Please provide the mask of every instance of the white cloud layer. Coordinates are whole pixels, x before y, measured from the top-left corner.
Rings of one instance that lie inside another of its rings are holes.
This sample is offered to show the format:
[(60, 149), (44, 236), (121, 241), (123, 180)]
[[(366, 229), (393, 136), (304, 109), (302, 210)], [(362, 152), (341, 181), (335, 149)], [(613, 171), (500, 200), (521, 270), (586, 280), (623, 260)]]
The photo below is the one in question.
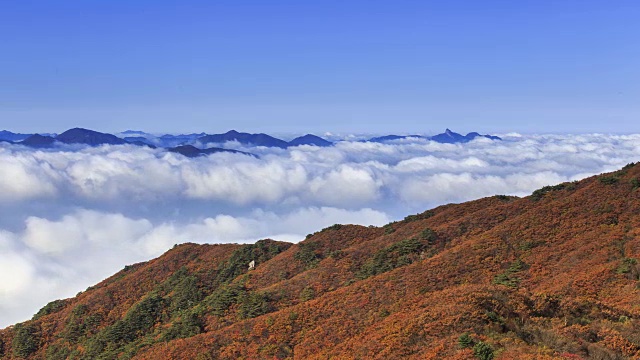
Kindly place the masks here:
[(42, 306), (53, 299), (73, 296), (79, 291), (111, 275), (125, 265), (157, 257), (177, 243), (191, 242), (202, 243), (245, 243), (267, 238), (296, 242), (301, 240), (305, 234), (335, 223), (354, 223), (382, 225), (390, 221), (387, 215), (379, 211), (364, 209), (353, 211), (327, 207), (298, 209), (282, 215), (257, 209), (242, 217), (235, 217), (223, 214), (184, 224), (169, 222), (155, 224), (145, 219), (132, 219), (119, 214), (99, 212), (94, 210), (77, 210), (58, 219), (27, 217), (22, 231), (16, 233), (0, 231), (0, 326), (5, 326), (30, 317)]
[(420, 139), (385, 144), (360, 142), (341, 142), (330, 148), (302, 146), (287, 150), (263, 148), (240, 148), (260, 155), (261, 159), (235, 154), (219, 154), (190, 160), (178, 154), (131, 146), (106, 146), (75, 151), (39, 151), (6, 147), (0, 148), (0, 201), (24, 202), (47, 198), (71, 200), (75, 202), (132, 200), (150, 203), (180, 199), (214, 201), (242, 207), (261, 205), (288, 204), (357, 208), (385, 198), (385, 194), (406, 193), (404, 187), (417, 183), (434, 185), (431, 197), (423, 194), (414, 200), (409, 196), (404, 200), (426, 204), (469, 199), (469, 195), (454, 186), (442, 186), (441, 181), (473, 184), (477, 195), (489, 195), (495, 192), (525, 194), (539, 186), (616, 168), (638, 158), (639, 135), (614, 136), (596, 135), (559, 136), (512, 136), (497, 142), (482, 138), (467, 144), (442, 144)]
[(640, 135), (531, 135), (507, 134), (501, 142), (479, 139), (466, 144), (441, 144), (421, 139), (405, 140), (386, 144), (344, 141), (328, 148), (301, 146), (289, 149), (245, 148), (235, 143), (234, 148), (259, 154), (260, 158), (225, 153), (194, 159), (153, 149), (130, 146), (109, 146), (77, 149), (35, 150), (1, 144), (0, 150), (0, 327), (29, 317), (48, 301), (70, 296), (112, 274), (125, 265), (158, 256), (174, 244), (188, 241), (201, 243), (246, 242), (268, 237), (288, 241), (299, 241), (307, 234), (334, 223), (383, 224), (402, 216), (449, 202), (458, 202), (496, 194), (526, 195), (540, 187), (616, 169), (640, 159)]

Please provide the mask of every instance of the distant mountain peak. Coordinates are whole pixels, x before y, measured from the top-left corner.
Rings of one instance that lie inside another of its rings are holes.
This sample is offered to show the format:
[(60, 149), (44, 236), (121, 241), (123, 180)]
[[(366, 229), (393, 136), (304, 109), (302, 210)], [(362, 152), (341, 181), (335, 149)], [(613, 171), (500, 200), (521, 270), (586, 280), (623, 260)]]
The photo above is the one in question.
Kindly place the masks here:
[(423, 139), (424, 137), (425, 136), (417, 135), (384, 135), (386, 136), (382, 136), (371, 138), (366, 141), (372, 142), (376, 142), (381, 143), (389, 141), (408, 139), (410, 138)]
[(455, 132), (447, 128), (444, 133), (438, 134), (430, 137), (431, 140), (442, 143), (465, 143), (470, 141), (478, 137), (485, 137), (494, 140), (502, 140), (499, 137), (491, 135), (482, 135), (476, 132), (469, 132), (466, 136)]
[(4, 140), (8, 142), (14, 142), (23, 140), (27, 138), (33, 134), (28, 134), (14, 133), (10, 131), (5, 130), (1, 130), (3, 131), (0, 131), (0, 140)]
[(69, 144), (85, 144), (93, 146), (107, 144), (114, 145), (125, 144), (126, 141), (111, 134), (103, 133), (87, 129), (77, 127), (68, 130), (55, 137), (55, 139), (61, 142)]
[(434, 135), (430, 137), (427, 137), (419, 135), (388, 135), (371, 138), (367, 141), (374, 142), (383, 142), (406, 139), (408, 138), (427, 139), (438, 142), (443, 143), (465, 143), (470, 141), (477, 137), (485, 137), (494, 140), (502, 140), (499, 137), (490, 135), (482, 135), (476, 132), (471, 132), (465, 136), (455, 132), (448, 128), (446, 128), (445, 132), (440, 134)]
[(289, 146), (310, 145), (319, 146), (324, 147), (333, 145), (333, 143), (313, 134), (307, 134), (302, 136), (301, 136), (294, 139), (289, 142)]
[(199, 142), (204, 144), (209, 143), (224, 143), (230, 141), (236, 141), (244, 145), (260, 146), (285, 148), (289, 146), (287, 142), (263, 133), (255, 134), (239, 132), (235, 130), (231, 130), (223, 134), (214, 134), (201, 137), (197, 139)]
[(219, 148), (215, 147), (203, 149), (198, 148), (192, 145), (183, 145), (175, 147), (166, 149), (170, 152), (178, 153), (191, 158), (209, 155), (215, 153), (223, 152), (239, 154), (247, 155), (258, 158), (255, 154), (239, 151), (238, 150)]
[(53, 146), (56, 140), (52, 137), (38, 134), (34, 134), (21, 142), (19, 144), (35, 148), (45, 148)]
[(143, 131), (135, 130), (128, 130), (124, 131), (120, 134), (129, 135), (134, 135), (143, 136), (148, 134)]

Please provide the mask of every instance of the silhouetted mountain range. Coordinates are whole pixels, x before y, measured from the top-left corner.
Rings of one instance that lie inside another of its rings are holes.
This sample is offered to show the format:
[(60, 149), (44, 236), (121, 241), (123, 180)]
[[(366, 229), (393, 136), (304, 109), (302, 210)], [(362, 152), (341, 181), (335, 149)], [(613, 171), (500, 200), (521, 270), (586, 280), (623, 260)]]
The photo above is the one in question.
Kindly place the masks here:
[(236, 150), (213, 147), (211, 148), (201, 149), (191, 145), (183, 145), (167, 149), (168, 151), (178, 153), (191, 158), (208, 155), (215, 153), (224, 152), (240, 154), (258, 157), (254, 154), (253, 154)]
[(196, 143), (205, 144), (209, 143), (222, 144), (229, 141), (235, 141), (246, 146), (254, 146), (277, 147), (283, 148), (291, 146), (305, 145), (326, 146), (332, 145), (332, 143), (317, 136), (309, 134), (292, 140), (288, 142), (266, 134), (257, 134), (245, 133), (232, 130), (222, 134), (208, 134), (204, 133), (182, 134), (178, 135), (168, 134), (157, 136), (139, 131), (128, 130), (119, 134), (127, 141), (141, 141), (167, 148)]
[[(287, 141), (262, 133), (255, 134), (239, 132), (234, 130), (221, 134), (212, 134), (198, 133), (175, 135), (168, 134), (157, 136), (140, 131), (128, 130), (118, 134), (122, 137), (111, 134), (80, 128), (73, 128), (58, 135), (22, 134), (13, 133), (5, 130), (0, 133), (0, 141), (8, 142), (36, 148), (47, 148), (56, 146), (56, 143), (69, 144), (82, 144), (92, 146), (129, 144), (154, 148), (159, 147), (188, 156), (199, 156), (224, 151), (256, 156), (250, 153), (222, 148), (226, 142), (236, 142), (247, 147), (258, 146), (284, 148), (306, 145), (325, 147), (334, 145), (333, 143), (316, 135), (309, 134)], [(390, 135), (375, 137), (364, 141), (383, 142), (411, 138), (420, 138), (445, 143), (463, 143), (468, 142), (478, 137), (483, 137), (495, 140), (501, 140), (498, 136), (483, 135), (473, 132), (463, 136), (448, 129), (443, 133), (429, 137), (420, 135)], [(220, 147), (198, 148), (197, 144), (203, 145), (212, 144), (220, 144)]]
[(146, 137), (142, 136), (127, 136), (122, 138), (127, 142), (132, 143), (137, 142), (141, 142), (149, 144), (152, 144)]
[(449, 129), (445, 129), (447, 130), (443, 133), (431, 136), (413, 135), (388, 135), (379, 137), (375, 137), (367, 140), (373, 142), (382, 142), (405, 139), (410, 138), (420, 138), (435, 141), (441, 143), (465, 143), (473, 140), (478, 137), (484, 137), (493, 140), (502, 140), (500, 137), (491, 135), (482, 135), (476, 132), (471, 132), (466, 135), (464, 135), (454, 132)]
[(143, 131), (133, 130), (127, 130), (121, 133), (121, 134), (125, 136), (140, 136), (145, 137), (143, 136), (149, 135)]
[(181, 145), (192, 144), (199, 138), (208, 135), (205, 133), (194, 133), (190, 134), (182, 134), (176, 135), (170, 134), (166, 134), (159, 137), (154, 137), (148, 133), (146, 136), (147, 138), (155, 144), (162, 147), (173, 147)]
[(243, 133), (232, 130), (222, 134), (207, 135), (197, 139), (199, 142), (204, 144), (209, 143), (224, 143), (230, 141), (236, 141), (244, 145), (272, 147), (285, 148), (289, 146), (289, 143), (266, 134), (261, 133), (257, 134)]
[(23, 140), (20, 144), (23, 145), (35, 148), (46, 148), (50, 147), (54, 145), (56, 140), (52, 137), (38, 134), (34, 134)]
[(24, 134), (14, 133), (6, 130), (2, 130), (1, 132), (0, 130), (0, 141), (5, 140), (3, 141), (12, 142), (21, 141), (29, 137), (31, 135), (29, 134)]
[(102, 145), (106, 144), (113, 145), (117, 145), (126, 144), (126, 141), (111, 134), (108, 134), (86, 129), (78, 128), (74, 128), (69, 130), (68, 130), (55, 137), (55, 140), (68, 144), (86, 144), (92, 146)]
[(464, 136), (460, 134), (454, 132), (448, 129), (446, 129), (445, 133), (440, 134), (430, 137), (431, 140), (442, 143), (463, 143), (468, 142), (478, 137), (485, 137), (494, 140), (500, 140), (502, 139), (496, 136), (486, 135), (482, 135), (476, 132), (471, 132)]
[(400, 140), (410, 138), (419, 138), (426, 139), (428, 138), (420, 135), (384, 135), (386, 136), (375, 137), (368, 140), (366, 141), (375, 142), (384, 142), (389, 141)]
[[(2, 130), (1, 132), (0, 130), (0, 141), (15, 142), (23, 141), (24, 140), (34, 134), (30, 134), (14, 133), (6, 130)], [(42, 135), (49, 136), (55, 136), (55, 134), (44, 134)]]
[(315, 135), (310, 134), (306, 134), (306, 135), (298, 137), (292, 140), (288, 144), (289, 146), (312, 145), (321, 147), (325, 147), (333, 145), (333, 143)]

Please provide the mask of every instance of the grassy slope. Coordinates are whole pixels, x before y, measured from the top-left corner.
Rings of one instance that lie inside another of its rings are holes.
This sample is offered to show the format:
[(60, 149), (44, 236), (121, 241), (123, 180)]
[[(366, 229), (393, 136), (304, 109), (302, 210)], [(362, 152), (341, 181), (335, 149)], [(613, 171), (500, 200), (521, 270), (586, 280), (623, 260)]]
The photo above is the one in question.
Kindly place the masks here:
[[(637, 261), (640, 257), (640, 192), (632, 181), (640, 177), (640, 165), (616, 172), (541, 191), (529, 198), (493, 197), (461, 204), (443, 206), (379, 229), (350, 225), (330, 227), (295, 245), (267, 241), (252, 247), (236, 245), (181, 245), (157, 259), (128, 268), (83, 293), (53, 306), (55, 311), (19, 326), (0, 331), (5, 359), (20, 352), (34, 358), (220, 358), (429, 358), (474, 359), (474, 349), (460, 347), (458, 337), (467, 332), (474, 343), (488, 343), (497, 359), (622, 359), (640, 357), (640, 293)], [(141, 329), (122, 328), (135, 335), (123, 336), (113, 329), (134, 318), (150, 323)], [(257, 269), (247, 273), (247, 259), (259, 258)], [(35, 339), (35, 345), (15, 351), (29, 339)]]

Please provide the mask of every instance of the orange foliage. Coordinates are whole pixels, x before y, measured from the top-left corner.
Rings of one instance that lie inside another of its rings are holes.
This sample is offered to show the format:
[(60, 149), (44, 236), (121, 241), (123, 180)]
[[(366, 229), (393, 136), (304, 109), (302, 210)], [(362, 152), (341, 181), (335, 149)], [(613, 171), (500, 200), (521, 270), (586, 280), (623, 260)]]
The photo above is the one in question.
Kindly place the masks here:
[[(118, 344), (113, 356), (127, 353), (137, 359), (286, 359), (364, 358), (377, 359), (475, 359), (472, 345), (481, 342), (492, 348), (496, 359), (577, 359), (593, 357), (629, 359), (640, 358), (640, 265), (640, 192), (629, 181), (640, 177), (640, 166), (633, 166), (609, 176), (618, 176), (619, 182), (604, 182), (595, 177), (573, 184), (552, 187), (525, 199), (497, 196), (460, 204), (446, 205), (381, 228), (346, 225), (329, 227), (296, 245), (264, 241), (264, 261), (250, 272), (242, 262), (230, 280), (222, 276), (243, 249), (243, 245), (180, 245), (156, 259), (129, 267), (66, 302), (62, 309), (26, 323), (38, 327), (38, 349), (30, 355), (34, 358), (52, 357), (55, 349), (66, 349), (81, 357), (93, 351), (91, 339), (112, 339), (114, 327), (154, 294), (161, 307), (141, 336)], [(12, 358), (16, 328), (0, 330), (5, 358)], [(183, 290), (196, 293), (186, 309), (170, 311)], [(473, 343), (465, 347), (458, 343), (460, 335), (467, 334)], [(368, 266), (387, 266), (383, 270), (362, 272)], [(168, 337), (171, 329), (183, 331)], [(192, 327), (178, 328), (182, 322)]]

